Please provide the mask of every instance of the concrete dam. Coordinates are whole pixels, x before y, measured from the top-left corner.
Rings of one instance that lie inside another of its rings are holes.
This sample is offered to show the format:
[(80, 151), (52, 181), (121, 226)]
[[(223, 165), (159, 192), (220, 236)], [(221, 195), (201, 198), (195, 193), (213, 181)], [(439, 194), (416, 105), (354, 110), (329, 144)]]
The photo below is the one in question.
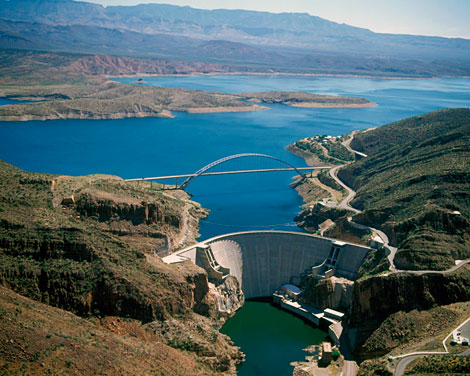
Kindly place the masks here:
[(333, 275), (354, 280), (357, 276), (357, 272), (370, 248), (323, 237), (303, 233), (276, 231), (251, 231), (228, 234), (212, 238), (194, 245), (163, 258), (166, 263), (175, 263), (189, 260), (205, 269), (208, 273), (210, 279), (220, 280), (230, 274), (237, 278), (247, 299), (253, 298), (271, 296), (276, 289), (305, 272), (309, 272), (325, 276)]

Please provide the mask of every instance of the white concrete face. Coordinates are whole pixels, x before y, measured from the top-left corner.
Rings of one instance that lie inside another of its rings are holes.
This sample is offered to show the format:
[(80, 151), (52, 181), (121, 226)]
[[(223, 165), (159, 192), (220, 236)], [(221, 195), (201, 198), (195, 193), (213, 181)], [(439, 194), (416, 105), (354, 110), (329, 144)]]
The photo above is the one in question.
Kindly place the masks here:
[[(206, 240), (202, 243), (210, 245), (215, 258), (220, 265), (230, 269), (230, 274), (235, 276), (239, 281), (246, 298), (271, 296), (274, 291), (284, 284), (289, 282), (290, 278), (302, 273), (313, 266), (321, 264), (328, 256), (334, 240), (322, 237), (300, 233), (273, 231), (255, 231), (229, 234)], [(345, 243), (341, 247), (336, 264), (335, 275), (351, 279), (355, 278), (357, 271), (370, 248)], [(169, 263), (184, 259), (189, 259), (196, 263), (194, 246), (162, 259)]]

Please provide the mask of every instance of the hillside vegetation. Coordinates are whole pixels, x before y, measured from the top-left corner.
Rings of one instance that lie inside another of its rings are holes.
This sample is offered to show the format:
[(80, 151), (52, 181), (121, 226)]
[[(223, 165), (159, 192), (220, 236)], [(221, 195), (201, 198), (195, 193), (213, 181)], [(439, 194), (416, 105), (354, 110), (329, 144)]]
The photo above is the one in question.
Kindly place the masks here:
[(465, 356), (461, 357), (448, 355), (444, 356), (426, 356), (418, 359), (409, 366), (405, 372), (405, 375), (427, 376), (428, 375), (468, 375), (470, 372), (470, 356)]
[(45, 305), (17, 294), (0, 286), (0, 375), (45, 375), (49, 374), (84, 375), (150, 375), (163, 376), (198, 375), (203, 376), (220, 374), (206, 368), (197, 361), (197, 357), (192, 353), (179, 351), (165, 344), (163, 336), (150, 324), (143, 325), (138, 321), (126, 318), (112, 317), (100, 319), (86, 320), (63, 310)]
[(352, 205), (365, 211), (354, 218), (360, 222), (384, 229), (399, 248), (394, 262), (399, 269), (445, 269), (455, 265), (454, 260), (470, 258), (470, 109), (454, 109), (439, 111), (408, 119), (355, 135), (352, 147), (364, 152), (369, 156), (346, 167), (339, 171), (339, 177), (356, 190), (357, 194)]
[[(167, 350), (166, 345), (191, 352), (190, 358), (194, 358), (206, 373), (195, 370), (195, 374), (208, 374), (231, 369), (239, 355), (225, 337), (219, 336), (215, 323), (222, 314), (217, 308), (215, 290), (210, 291), (206, 272), (192, 263), (175, 266), (164, 264), (153, 250), (166, 242), (173, 247), (181, 247), (194, 240), (197, 233), (198, 219), (207, 213), (180, 191), (170, 194), (152, 190), (149, 184), (127, 183), (117, 177), (102, 175), (71, 177), (26, 172), (0, 161), (0, 285), (24, 296), (87, 318), (115, 316), (142, 324), (151, 323), (151, 329), (161, 343), (159, 347), (171, 357), (176, 368), (167, 374), (179, 375), (178, 358), (173, 350)], [(74, 350), (68, 350), (77, 337), (84, 337), (79, 331), (87, 331), (90, 326), (67, 313), (62, 320), (57, 320), (57, 328), (53, 331), (51, 322), (41, 323), (47, 320), (49, 310), (55, 318), (61, 314), (14, 297), (12, 293), (2, 290), (2, 299), (11, 300), (0, 314), (0, 326), (13, 325), (7, 332), (11, 343), (30, 344), (51, 332), (55, 336), (39, 342), (55, 349), (48, 354), (33, 355), (34, 359), (53, 356), (59, 340), (55, 337), (62, 325), (66, 327), (63, 333), (67, 349), (59, 350), (73, 359)], [(119, 354), (109, 354), (109, 341), (123, 342), (109, 334), (97, 341), (97, 355), (119, 363)], [(87, 362), (88, 374), (101, 374), (100, 368)], [(32, 316), (31, 324), (23, 327), (24, 315)], [(86, 345), (88, 340), (84, 338), (85, 351), (90, 352), (92, 347)], [(110, 371), (122, 367), (117, 364), (106, 368)], [(19, 308), (11, 307), (11, 301), (19, 301)], [(70, 320), (77, 322), (77, 328), (71, 328)], [(148, 355), (161, 350), (156, 348), (149, 350)], [(19, 362), (11, 355), (12, 363)], [(142, 355), (146, 363), (149, 356)], [(3, 354), (0, 359), (9, 360)], [(134, 373), (129, 367), (128, 375)]]

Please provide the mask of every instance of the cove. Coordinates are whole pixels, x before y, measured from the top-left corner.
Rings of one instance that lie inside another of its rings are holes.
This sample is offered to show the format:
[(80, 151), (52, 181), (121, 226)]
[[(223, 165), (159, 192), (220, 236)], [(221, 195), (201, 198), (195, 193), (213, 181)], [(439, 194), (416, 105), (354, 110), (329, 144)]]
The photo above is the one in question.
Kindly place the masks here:
[(327, 336), (325, 332), (306, 323), (301, 319), (266, 302), (247, 301), (242, 308), (237, 311), (236, 315), (227, 321), (222, 328), (221, 332), (230, 336), (237, 346), (241, 346), (241, 350), (246, 354), (246, 360), (238, 369), (238, 376), (253, 376), (292, 375), (293, 369), (289, 362), (296, 361), (304, 361), (309, 354), (301, 350), (311, 345), (318, 344), (325, 340)]

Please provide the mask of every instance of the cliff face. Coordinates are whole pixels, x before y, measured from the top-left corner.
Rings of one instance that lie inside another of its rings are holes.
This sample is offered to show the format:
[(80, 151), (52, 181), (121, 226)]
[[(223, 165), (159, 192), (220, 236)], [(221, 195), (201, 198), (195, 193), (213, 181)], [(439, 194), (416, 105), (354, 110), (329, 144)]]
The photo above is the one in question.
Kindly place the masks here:
[(179, 230), (181, 227), (181, 214), (171, 213), (166, 213), (163, 205), (157, 202), (149, 202), (133, 200), (129, 202), (121, 202), (109, 198), (101, 197), (97, 195), (93, 195), (87, 192), (79, 196), (76, 201), (76, 209), (79, 214), (91, 217), (95, 217), (100, 222), (104, 222), (112, 220), (112, 219), (122, 221), (122, 220), (129, 221), (135, 226), (143, 223), (148, 224), (166, 224)]
[(470, 301), (470, 267), (464, 266), (454, 273), (446, 274), (439, 273), (418, 275), (403, 273), (393, 274), (386, 276), (375, 276), (362, 280), (356, 281), (353, 291), (348, 328), (355, 338), (355, 350), (359, 353), (364, 350), (362, 347), (367, 339), (382, 323), (389, 316), (400, 311), (427, 310), (433, 307), (451, 304), (450, 303)]
[(217, 316), (221, 318), (228, 318), (232, 316), (237, 310), (243, 306), (245, 300), (244, 296), (237, 279), (233, 276), (230, 275), (224, 279), (223, 283), (217, 286), (210, 284), (210, 288), (211, 294), (215, 297), (217, 310)]

